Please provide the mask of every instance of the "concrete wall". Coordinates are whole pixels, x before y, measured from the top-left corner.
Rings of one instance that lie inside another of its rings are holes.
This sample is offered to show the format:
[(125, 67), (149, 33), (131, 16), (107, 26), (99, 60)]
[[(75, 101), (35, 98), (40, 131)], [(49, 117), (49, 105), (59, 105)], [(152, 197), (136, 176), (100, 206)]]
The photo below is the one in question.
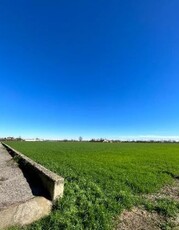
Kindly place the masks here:
[(37, 176), (40, 180), (41, 183), (48, 193), (51, 200), (53, 201), (63, 196), (64, 186), (64, 178), (52, 172), (41, 165), (35, 162), (26, 156), (12, 148), (8, 145), (2, 142), (3, 145), (13, 157), (16, 157), (20, 163), (21, 164), (25, 167), (24, 168), (28, 169), (29, 172), (33, 174), (33, 176)]

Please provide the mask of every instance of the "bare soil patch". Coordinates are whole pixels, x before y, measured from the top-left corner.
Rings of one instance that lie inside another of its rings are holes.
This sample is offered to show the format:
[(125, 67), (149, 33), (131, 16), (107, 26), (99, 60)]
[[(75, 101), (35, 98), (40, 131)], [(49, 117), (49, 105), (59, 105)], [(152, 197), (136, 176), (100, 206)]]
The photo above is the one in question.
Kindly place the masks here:
[(154, 201), (158, 199), (171, 199), (176, 201), (179, 202), (179, 181), (177, 178), (172, 185), (167, 185), (163, 188), (161, 189), (159, 193), (152, 194), (145, 196), (147, 199)]
[[(164, 216), (154, 211), (150, 212), (144, 209), (144, 207), (134, 207), (131, 211), (125, 210), (119, 217), (117, 226), (116, 230), (155, 230), (168, 229), (179, 230), (179, 214), (177, 214), (177, 216), (173, 218), (167, 218)], [(168, 199), (173, 200), (177, 202), (179, 202), (179, 181), (177, 178), (172, 185), (167, 185), (163, 188), (158, 193), (147, 195), (145, 195), (145, 198), (150, 201), (155, 202), (160, 199)]]
[(151, 213), (141, 208), (134, 208), (130, 211), (124, 211), (120, 217), (119, 219), (119, 223), (117, 227), (117, 230), (132, 230), (130, 229), (137, 230), (160, 230), (161, 228), (162, 223), (166, 222), (165, 221), (164, 217), (161, 216), (155, 212), (153, 212)]

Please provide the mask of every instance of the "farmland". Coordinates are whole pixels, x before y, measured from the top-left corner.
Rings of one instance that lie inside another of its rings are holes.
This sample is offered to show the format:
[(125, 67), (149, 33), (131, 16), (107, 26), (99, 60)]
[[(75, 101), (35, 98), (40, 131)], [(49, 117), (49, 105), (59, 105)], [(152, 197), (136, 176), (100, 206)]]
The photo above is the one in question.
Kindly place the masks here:
[(140, 195), (156, 192), (166, 184), (172, 184), (174, 176), (179, 175), (179, 144), (155, 143), (107, 143), (67, 142), (8, 142), (9, 145), (51, 170), (65, 178), (65, 186), (64, 197), (56, 203), (50, 216), (29, 226), (28, 229), (112, 229), (114, 223), (115, 217), (125, 209), (129, 209), (134, 206), (143, 205), (146, 209), (162, 211), (163, 215), (170, 216), (174, 215), (179, 209), (179, 205), (170, 201), (161, 201), (154, 205)]

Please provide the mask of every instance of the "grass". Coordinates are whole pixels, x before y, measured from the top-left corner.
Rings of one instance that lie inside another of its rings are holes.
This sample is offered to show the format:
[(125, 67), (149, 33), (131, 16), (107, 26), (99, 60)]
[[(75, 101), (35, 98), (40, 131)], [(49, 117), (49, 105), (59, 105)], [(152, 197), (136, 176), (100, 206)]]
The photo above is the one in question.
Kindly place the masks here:
[[(65, 188), (64, 197), (57, 202), (54, 206), (52, 214), (48, 217), (37, 222), (29, 226), (28, 229), (71, 229), (112, 229), (115, 216), (119, 214), (124, 209), (129, 209), (135, 205), (139, 205), (147, 201), (143, 201), (140, 195), (157, 191), (166, 184), (172, 183), (172, 175), (179, 175), (179, 144), (153, 143), (97, 143), (77, 142), (73, 143), (61, 142), (8, 142), (9, 145), (23, 153), (44, 166), (57, 173), (65, 178)], [(150, 208), (162, 213), (164, 215), (171, 215), (179, 210), (179, 206), (173, 202), (161, 200), (155, 207), (150, 206)]]

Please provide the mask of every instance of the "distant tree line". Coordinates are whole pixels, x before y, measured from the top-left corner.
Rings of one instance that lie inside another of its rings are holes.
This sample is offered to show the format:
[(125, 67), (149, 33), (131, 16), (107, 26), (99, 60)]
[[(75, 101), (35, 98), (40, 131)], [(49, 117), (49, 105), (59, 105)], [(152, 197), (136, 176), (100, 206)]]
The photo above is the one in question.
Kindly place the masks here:
[(0, 137), (0, 141), (23, 141), (25, 140), (20, 137), (14, 138), (16, 137), (2, 137), (1, 139)]
[[(111, 140), (103, 138), (93, 138), (89, 140), (83, 140), (83, 138), (81, 136), (77, 139), (71, 139), (53, 140), (42, 140), (38, 138), (35, 138), (34, 141), (46, 141), (63, 142), (88, 142), (105, 143), (179, 143), (179, 141), (175, 140), (151, 140), (121, 140), (113, 139)], [(1, 136), (0, 141), (27, 141), (23, 139), (24, 138), (18, 137), (2, 137)]]
[(115, 140), (117, 139), (113, 140), (114, 139), (110, 140), (101, 138), (97, 139), (93, 138), (90, 140), (88, 141), (91, 142), (101, 142), (105, 143), (103, 142), (110, 143), (179, 143), (179, 141), (173, 140)]

